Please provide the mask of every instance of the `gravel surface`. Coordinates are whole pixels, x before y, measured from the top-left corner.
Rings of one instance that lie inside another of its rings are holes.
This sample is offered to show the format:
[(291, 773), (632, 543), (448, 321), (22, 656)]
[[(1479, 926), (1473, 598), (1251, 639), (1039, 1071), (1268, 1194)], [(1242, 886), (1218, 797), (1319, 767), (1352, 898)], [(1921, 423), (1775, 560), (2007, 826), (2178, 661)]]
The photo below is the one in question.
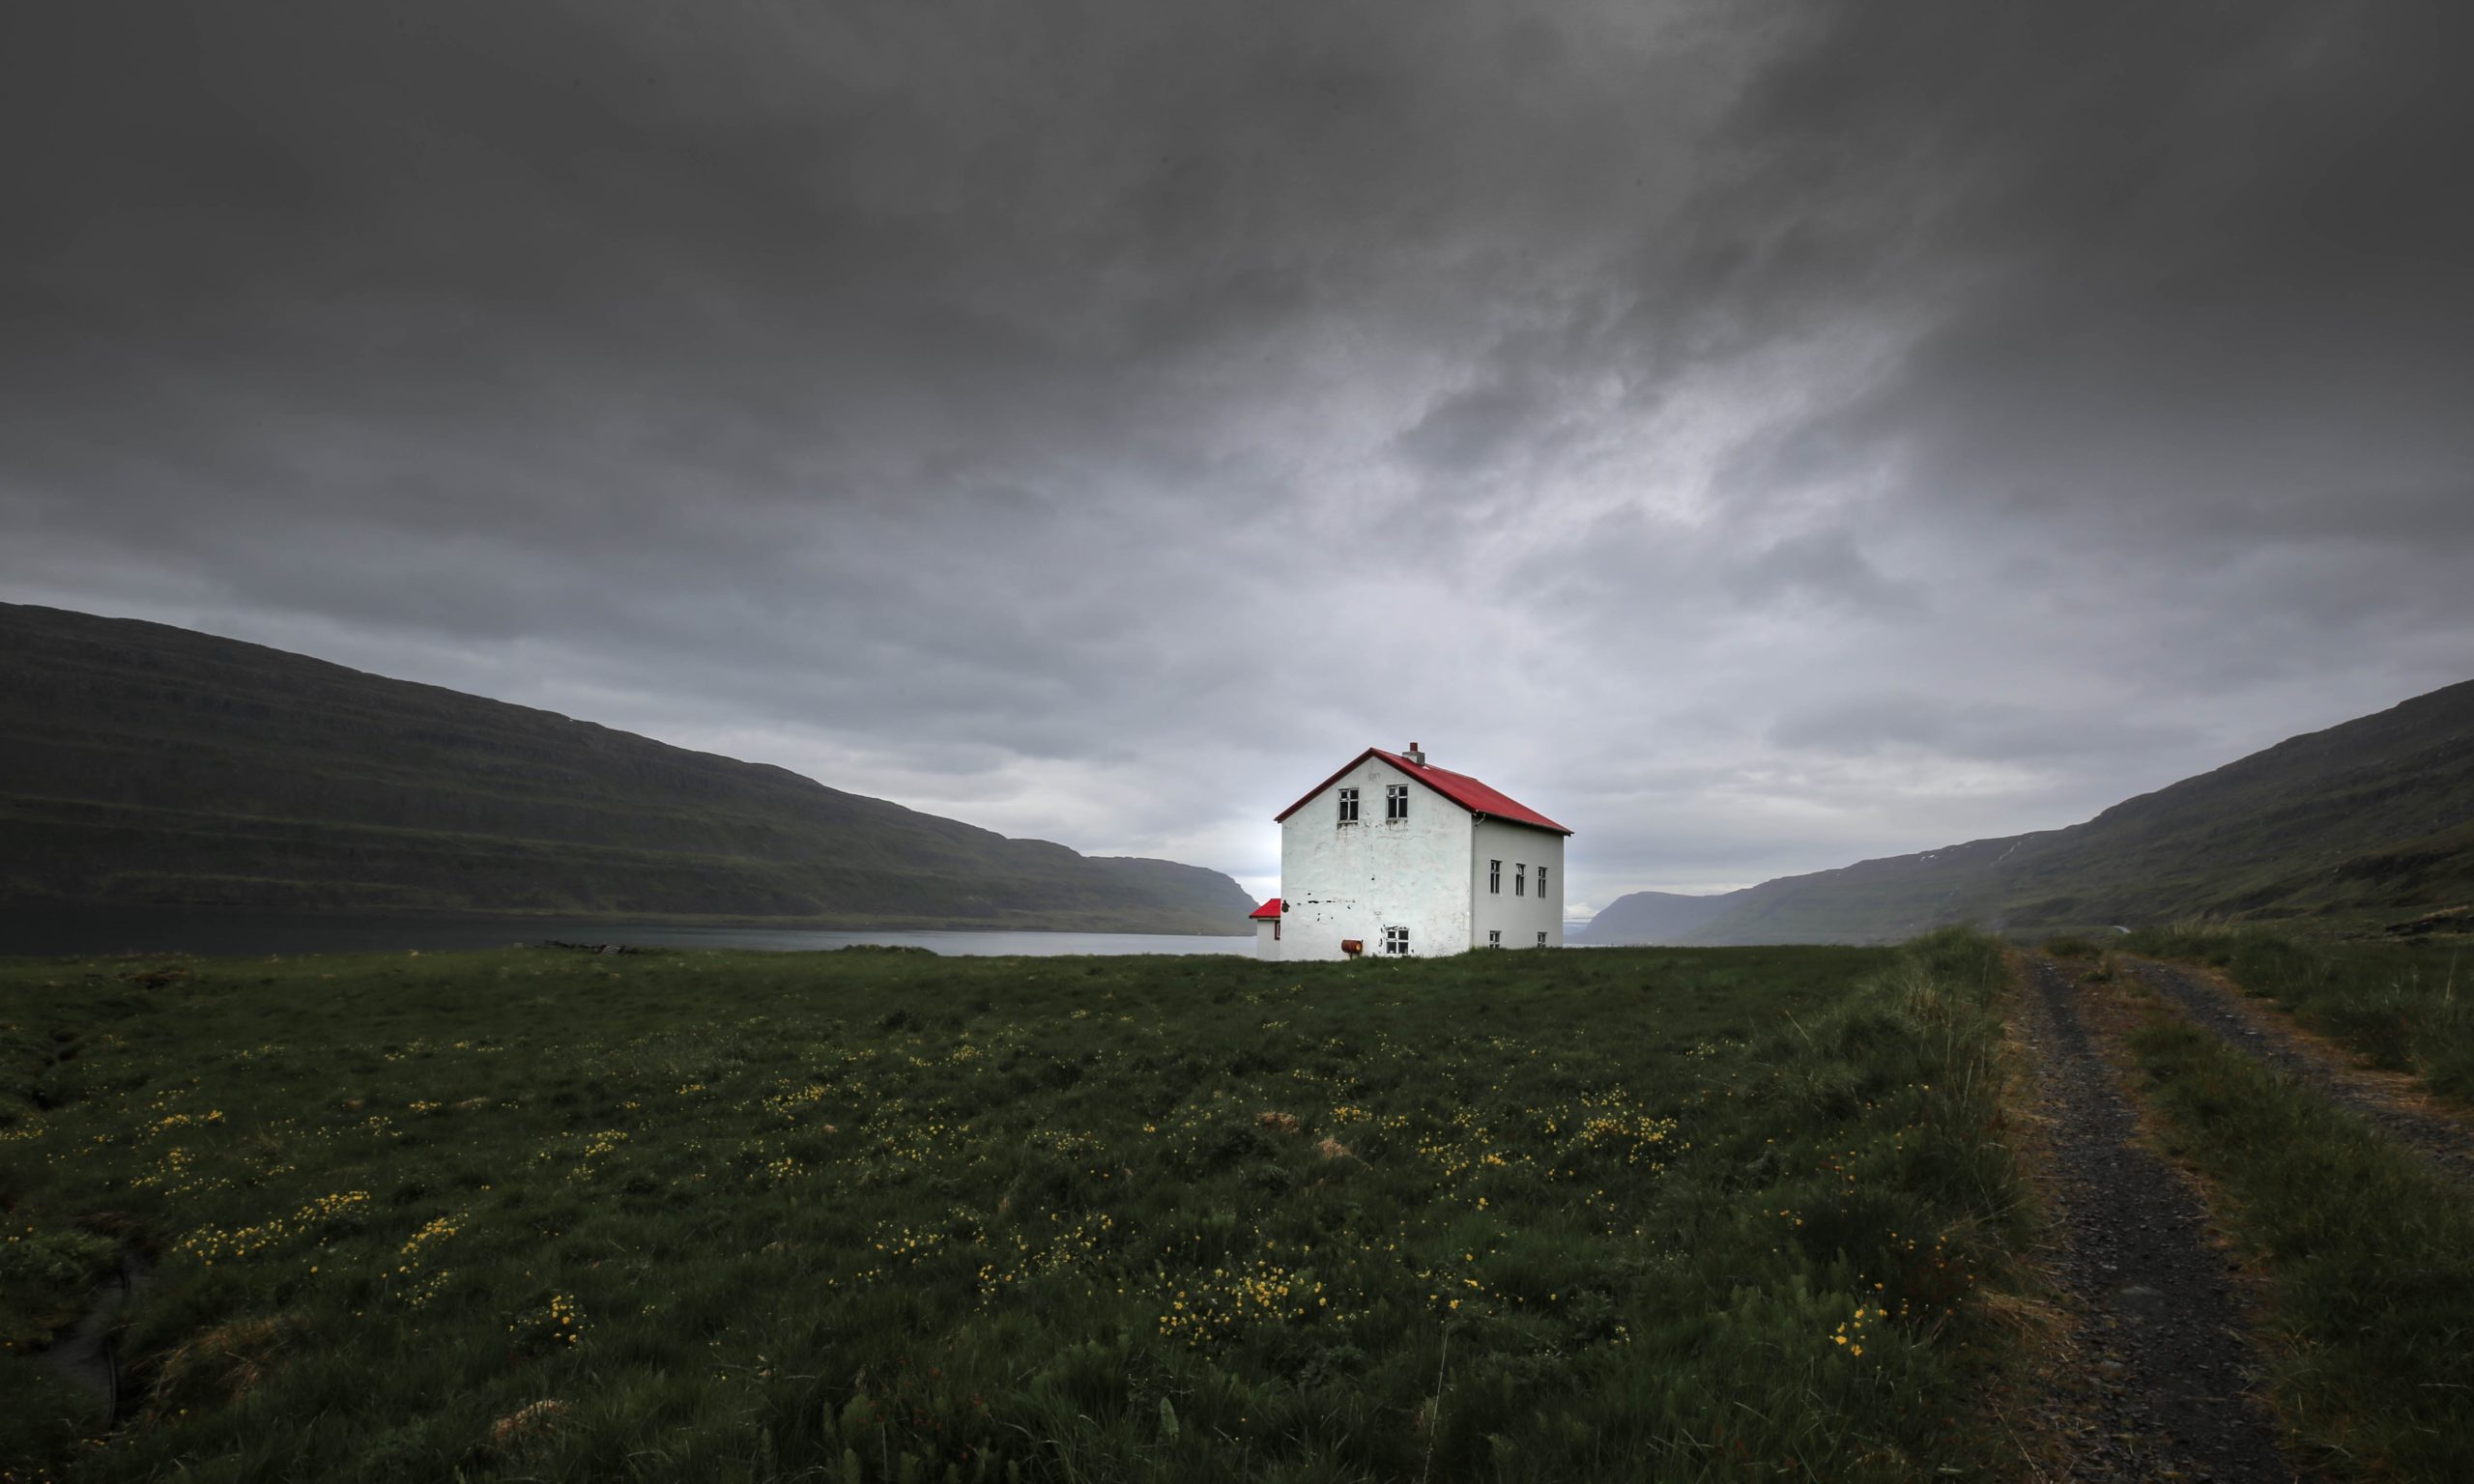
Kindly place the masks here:
[(2410, 1078), (2367, 1070), (2352, 1064), (2342, 1052), (2307, 1039), (2274, 1013), (2203, 976), (2155, 961), (2132, 960), (2133, 969), (2142, 981), (2202, 1026), (2247, 1054), (2318, 1091), (2460, 1176), (2474, 1178), (2474, 1128), (2414, 1104)]
[(2083, 990), (2048, 962), (2036, 960), (2025, 998), (2022, 1030), (2034, 1055), (2037, 1094), (2047, 1120), (2058, 1231), (2055, 1267), (2077, 1307), (2078, 1376), (2037, 1407), (2037, 1429), (2057, 1441), (2067, 1477), (2076, 1480), (2287, 1481), (2306, 1478), (2280, 1454), (2277, 1426), (2256, 1393), (2258, 1359), (2244, 1324), (2244, 1300), (2227, 1258), (2206, 1242), (2202, 1206), (2187, 1183), (2137, 1140), (2134, 1109), (2100, 1044)]

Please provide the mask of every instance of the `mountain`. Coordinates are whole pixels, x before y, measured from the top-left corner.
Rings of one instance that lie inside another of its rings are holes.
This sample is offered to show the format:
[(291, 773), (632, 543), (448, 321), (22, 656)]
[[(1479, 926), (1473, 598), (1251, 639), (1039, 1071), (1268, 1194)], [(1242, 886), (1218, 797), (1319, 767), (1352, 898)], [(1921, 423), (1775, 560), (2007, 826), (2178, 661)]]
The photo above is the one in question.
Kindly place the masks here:
[(1253, 900), (1225, 874), (1165, 861), (1084, 857), (1058, 843), (1018, 839), (823, 785), (783, 769), (690, 751), (565, 717), (158, 624), (0, 603), (0, 905), (207, 903), (267, 908), (792, 919), (817, 926), (1029, 928), (1238, 934)]
[(2298, 736), (2201, 776), (2128, 800), (2079, 825), (1872, 861), (1694, 899), (1643, 892), (1611, 902), (1580, 937), (1590, 943), (1654, 942), (1701, 945), (1889, 941), (1954, 921), (2034, 934), (2154, 924), (2200, 912), (2253, 919), (2309, 918), (2356, 925), (2474, 901), (2474, 683), (2465, 681), (2319, 732)]
[(1588, 923), (1583, 934), (1593, 943), (1678, 944), (1721, 913), (1740, 893), (1697, 896), (1648, 891), (1629, 894), (1609, 904)]

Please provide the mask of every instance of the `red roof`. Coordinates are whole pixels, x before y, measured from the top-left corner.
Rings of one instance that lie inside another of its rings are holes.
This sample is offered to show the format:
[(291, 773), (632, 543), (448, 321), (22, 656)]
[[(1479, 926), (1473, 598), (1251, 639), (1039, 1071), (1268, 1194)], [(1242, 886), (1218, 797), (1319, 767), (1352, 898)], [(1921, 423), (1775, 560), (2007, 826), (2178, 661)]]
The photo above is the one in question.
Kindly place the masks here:
[(1283, 906), (1281, 899), (1276, 896), (1269, 899), (1259, 907), (1250, 914), (1250, 919), (1278, 919), (1281, 917)]
[(1568, 836), (1574, 832), (1472, 777), (1426, 764), (1415, 763), (1404, 756), (1370, 747), (1276, 816), (1276, 821), (1283, 821), (1368, 757), (1379, 758), (1477, 815), (1538, 828)]

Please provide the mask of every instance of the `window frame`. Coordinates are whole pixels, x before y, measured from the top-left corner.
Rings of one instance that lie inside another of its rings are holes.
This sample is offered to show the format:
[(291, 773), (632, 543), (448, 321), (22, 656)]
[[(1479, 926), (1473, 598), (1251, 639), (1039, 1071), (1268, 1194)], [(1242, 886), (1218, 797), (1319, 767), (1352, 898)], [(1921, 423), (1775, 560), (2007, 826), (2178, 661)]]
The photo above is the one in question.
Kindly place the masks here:
[(1527, 873), (1526, 863), (1515, 862), (1514, 867), (1514, 886), (1513, 895), (1517, 898), (1526, 897)]
[(1489, 929), (1487, 948), (1500, 950), (1502, 946), (1502, 929)]
[(1548, 866), (1541, 864), (1537, 870), (1536, 877), (1537, 895), (1540, 899), (1544, 899), (1547, 896)]
[(1387, 785), (1386, 803), (1386, 823), (1402, 822), (1408, 818), (1408, 785), (1404, 784)]
[(1499, 859), (1489, 859), (1489, 883), (1488, 890), (1490, 895), (1501, 895), (1502, 888), (1503, 861)]
[(1343, 826), (1360, 822), (1360, 789), (1354, 785), (1340, 787), (1338, 791), (1338, 824)]
[(1548, 931), (1541, 929), (1537, 932), (1537, 947), (1542, 948), (1547, 947)]
[(1408, 927), (1403, 926), (1385, 926), (1382, 930), (1383, 954), (1388, 956), (1410, 956)]

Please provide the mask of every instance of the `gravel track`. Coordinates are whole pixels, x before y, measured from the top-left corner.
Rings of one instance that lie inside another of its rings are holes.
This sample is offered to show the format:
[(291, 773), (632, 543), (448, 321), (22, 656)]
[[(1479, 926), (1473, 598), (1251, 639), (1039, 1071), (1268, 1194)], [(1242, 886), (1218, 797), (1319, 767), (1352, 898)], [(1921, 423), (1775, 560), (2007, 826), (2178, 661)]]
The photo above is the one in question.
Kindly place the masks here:
[(2077, 1374), (2037, 1407), (2037, 1430), (2051, 1439), (2070, 1480), (2114, 1481), (2170, 1478), (2247, 1483), (2305, 1479), (2279, 1451), (2277, 1425), (2256, 1392), (2258, 1360), (2245, 1324), (2244, 1301), (2228, 1259), (2205, 1241), (2205, 1210), (2188, 1183), (2138, 1141), (2135, 1108), (2100, 1045), (2101, 1029), (2081, 989), (2047, 961), (2034, 959), (2023, 1002), (2022, 1031), (2034, 1055), (2036, 1090), (2047, 1127), (2059, 1239), (2052, 1260), (2077, 1309)]
[(2149, 959), (2130, 961), (2140, 980), (2201, 1025), (2246, 1054), (2321, 1093), (2460, 1177), (2474, 1179), (2474, 1127), (2412, 1105), (2409, 1079), (2370, 1071), (2347, 1063), (2343, 1054), (2306, 1039), (2269, 1012), (2202, 976)]

